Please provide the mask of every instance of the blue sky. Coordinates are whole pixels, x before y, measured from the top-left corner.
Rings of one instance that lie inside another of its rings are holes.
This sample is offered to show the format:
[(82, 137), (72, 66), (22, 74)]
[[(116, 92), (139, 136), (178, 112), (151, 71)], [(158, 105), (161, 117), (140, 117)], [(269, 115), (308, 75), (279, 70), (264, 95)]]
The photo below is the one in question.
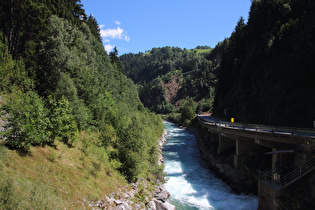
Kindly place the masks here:
[(144, 52), (155, 47), (173, 46), (182, 48), (191, 49), (199, 45), (207, 45), (213, 48), (219, 42), (230, 36), (234, 29), (241, 15), (247, 20), (251, 3), (251, 0), (81, 0), (87, 15), (92, 14), (97, 20), (100, 26), (104, 47), (109, 52), (115, 45), (119, 52), (119, 54)]

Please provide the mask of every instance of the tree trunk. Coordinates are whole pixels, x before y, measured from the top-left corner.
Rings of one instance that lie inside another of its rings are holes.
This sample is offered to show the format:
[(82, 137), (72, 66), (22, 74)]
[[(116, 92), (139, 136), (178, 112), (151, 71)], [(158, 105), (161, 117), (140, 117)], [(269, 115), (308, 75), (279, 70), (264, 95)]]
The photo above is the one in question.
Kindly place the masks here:
[(14, 0), (11, 0), (10, 9), (9, 25), (9, 29), (8, 42), (8, 51), (10, 55), (12, 52), (12, 44), (13, 46), (12, 42), (13, 28), (13, 21), (14, 5)]

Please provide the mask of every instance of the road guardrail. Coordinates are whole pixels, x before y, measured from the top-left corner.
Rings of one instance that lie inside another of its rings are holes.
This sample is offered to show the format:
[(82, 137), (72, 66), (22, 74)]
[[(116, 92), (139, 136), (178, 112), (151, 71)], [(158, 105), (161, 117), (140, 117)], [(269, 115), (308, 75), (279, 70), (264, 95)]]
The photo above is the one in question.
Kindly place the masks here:
[(313, 138), (315, 139), (315, 129), (309, 128), (296, 128), (292, 127), (274, 126), (269, 125), (253, 124), (246, 124), (231, 122), (224, 121), (213, 118), (211, 118), (212, 120), (202, 118), (202, 116), (201, 115), (197, 115), (198, 121), (204, 124), (210, 124), (208, 125), (218, 126), (231, 129), (243, 130), (248, 131), (253, 131), (267, 133), (274, 134), (289, 135), (293, 135), (306, 137)]

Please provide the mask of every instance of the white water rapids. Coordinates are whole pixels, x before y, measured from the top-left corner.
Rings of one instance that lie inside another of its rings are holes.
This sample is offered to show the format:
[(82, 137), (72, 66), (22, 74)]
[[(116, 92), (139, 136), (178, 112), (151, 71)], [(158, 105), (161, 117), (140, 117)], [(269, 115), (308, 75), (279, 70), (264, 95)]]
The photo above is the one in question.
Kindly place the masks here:
[(177, 210), (196, 209), (218, 209), (248, 210), (257, 209), (258, 204), (258, 200), (256, 196), (238, 195), (233, 193), (227, 184), (226, 184), (218, 178), (207, 168), (202, 160), (198, 150), (195, 136), (171, 123), (167, 122), (163, 122), (167, 131), (166, 142), (163, 147), (163, 151), (165, 170), (168, 175), (168, 180), (165, 185), (171, 196), (169, 202), (176, 206)]

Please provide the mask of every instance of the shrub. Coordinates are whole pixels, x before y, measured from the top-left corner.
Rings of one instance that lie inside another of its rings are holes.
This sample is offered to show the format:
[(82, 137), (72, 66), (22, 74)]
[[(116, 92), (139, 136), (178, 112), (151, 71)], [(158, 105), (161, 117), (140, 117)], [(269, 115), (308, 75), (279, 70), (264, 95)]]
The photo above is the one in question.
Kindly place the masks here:
[(48, 112), (44, 105), (42, 100), (37, 93), (30, 91), (24, 93), (19, 90), (14, 90), (7, 98), (7, 102), (3, 105), (2, 109), (8, 114), (8, 123), (4, 136), (6, 140), (6, 145), (13, 149), (21, 150), (19, 151), (24, 152), (28, 152), (31, 145), (39, 145), (43, 146), (47, 144), (53, 144), (52, 140), (49, 138), (51, 134), (48, 128), (50, 126), (50, 122), (48, 118)]
[(115, 146), (117, 142), (115, 141), (117, 140), (116, 136), (116, 132), (111, 123), (109, 122), (104, 122), (100, 129), (101, 135), (101, 145), (103, 146), (107, 146), (111, 145)]
[(68, 100), (64, 97), (63, 97), (58, 101), (56, 101), (51, 98), (49, 100), (49, 117), (51, 124), (50, 125), (51, 138), (54, 139), (57, 137), (60, 137), (64, 143), (70, 146), (73, 145), (74, 141), (77, 139), (77, 135), (78, 131), (76, 123), (74, 117), (71, 113), (71, 109), (70, 109)]
[(180, 111), (181, 115), (181, 119), (180, 120), (181, 124), (186, 125), (188, 125), (190, 122), (195, 116), (196, 106), (193, 100), (191, 98), (184, 100), (181, 104)]
[(198, 104), (197, 110), (200, 112), (212, 112), (213, 106), (213, 98), (205, 98), (201, 100)]

